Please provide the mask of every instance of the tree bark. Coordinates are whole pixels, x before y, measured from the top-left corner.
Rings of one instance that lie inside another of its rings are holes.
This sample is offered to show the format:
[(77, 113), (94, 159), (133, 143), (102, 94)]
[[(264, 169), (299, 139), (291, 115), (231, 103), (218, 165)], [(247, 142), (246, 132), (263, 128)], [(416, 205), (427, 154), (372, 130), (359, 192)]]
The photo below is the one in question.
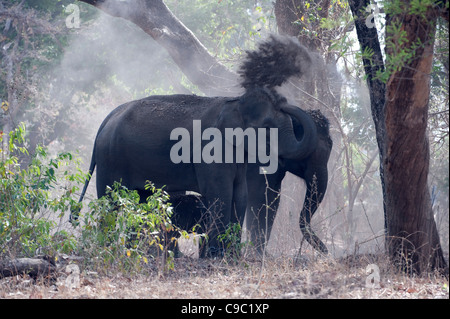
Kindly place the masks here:
[[(329, 18), (328, 17), (328, 12), (330, 5), (330, 0), (314, 0), (309, 2), (310, 9), (305, 9), (305, 0), (277, 0), (274, 5), (274, 10), (278, 29), (280, 33), (290, 35), (298, 38), (300, 42), (312, 51), (319, 51), (323, 40), (322, 33), (320, 32), (313, 36), (311, 36), (306, 33), (302, 32), (303, 24), (306, 23), (307, 11), (310, 10), (314, 10), (314, 12), (319, 18), (313, 21), (308, 21), (308, 27), (316, 30), (320, 30), (320, 18)], [(316, 7), (320, 7), (320, 10), (316, 10)]]
[[(423, 17), (408, 13), (409, 1), (402, 0), (405, 11), (386, 17), (386, 53), (388, 57), (387, 68), (391, 72), (387, 84), (385, 112), (386, 138), (384, 166), (385, 164), (386, 207), (388, 238), (388, 251), (391, 258), (406, 270), (420, 273), (446, 267), (433, 214), (428, 183), (429, 161), (429, 146), (427, 134), (428, 111), (430, 92), (430, 75), (432, 67), (434, 37), (438, 13), (430, 6)], [(404, 53), (409, 53), (413, 55), (400, 67), (393, 65), (393, 59)], [(399, 30), (405, 35), (406, 41), (400, 39)], [(397, 30), (393, 34), (388, 30)]]
[(138, 0), (126, 2), (118, 0), (79, 0), (94, 6), (114, 17), (120, 17), (132, 22), (148, 34), (163, 47), (167, 50), (173, 60), (192, 83), (208, 96), (234, 96), (242, 93), (242, 89), (238, 85), (238, 78), (237, 74), (231, 71), (222, 64), (213, 56), (208, 51), (189, 29), (185, 27), (181, 21), (176, 18), (162, 0)]

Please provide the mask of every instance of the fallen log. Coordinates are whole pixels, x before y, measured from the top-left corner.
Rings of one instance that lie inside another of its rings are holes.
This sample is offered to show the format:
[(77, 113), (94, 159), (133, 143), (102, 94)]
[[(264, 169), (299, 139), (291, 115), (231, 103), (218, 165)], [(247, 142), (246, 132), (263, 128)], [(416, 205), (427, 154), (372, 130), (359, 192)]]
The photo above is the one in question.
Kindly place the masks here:
[(52, 274), (56, 271), (56, 267), (53, 261), (48, 257), (41, 258), (20, 258), (8, 260), (0, 261), (0, 278), (11, 276), (27, 274), (32, 277), (45, 276)]

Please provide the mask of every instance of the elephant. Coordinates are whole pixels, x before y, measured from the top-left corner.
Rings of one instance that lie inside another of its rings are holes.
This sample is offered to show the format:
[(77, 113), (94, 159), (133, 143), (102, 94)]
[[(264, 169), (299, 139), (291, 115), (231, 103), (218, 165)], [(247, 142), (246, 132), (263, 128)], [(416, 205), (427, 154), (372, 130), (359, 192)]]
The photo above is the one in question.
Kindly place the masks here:
[[(303, 179), (306, 185), (306, 192), (303, 206), (300, 213), (299, 226), (305, 240), (318, 251), (324, 254), (328, 254), (328, 249), (311, 228), (310, 221), (324, 197), (328, 182), (328, 172), (327, 165), (333, 145), (329, 130), (329, 121), (318, 109), (306, 111), (313, 119), (317, 128), (318, 137), (315, 149), (305, 158), (280, 159), (278, 169), (275, 174), (263, 176), (257, 173), (257, 164), (249, 164), (247, 168), (247, 182), (249, 194), (246, 217), (246, 226), (250, 236), (250, 240), (257, 249), (261, 253), (265, 245), (265, 240), (270, 238), (271, 231), (279, 203), (281, 190), (281, 183), (287, 171)], [(293, 118), (295, 135), (299, 138), (305, 133), (301, 123)]]
[[(317, 129), (313, 119), (302, 110), (288, 103), (286, 99), (275, 91), (274, 87), (282, 84), (293, 74), (301, 76), (312, 61), (308, 53), (295, 39), (273, 36), (260, 45), (258, 50), (249, 53), (239, 72), (243, 79), (242, 86), (246, 91), (239, 97), (207, 97), (180, 94), (151, 96), (123, 104), (112, 111), (101, 124), (95, 139), (89, 171), (89, 177), (97, 166), (97, 196), (102, 198), (107, 187), (119, 181), (128, 189), (137, 190), (142, 200), (151, 195), (145, 188), (146, 181), (150, 181), (158, 188), (163, 188), (168, 192), (194, 191), (200, 194), (210, 211), (215, 211), (218, 220), (214, 220), (217, 226), (211, 234), (208, 243), (208, 250), (201, 254), (216, 257), (224, 252), (217, 239), (218, 235), (223, 233), (228, 224), (243, 219), (247, 205), (247, 164), (252, 160), (262, 165), (267, 163), (266, 148), (275, 153), (275, 160), (305, 158), (313, 151), (317, 142)], [(293, 118), (304, 128), (302, 138), (298, 140), (294, 131)], [(258, 146), (250, 137), (252, 132), (258, 132)], [(79, 202), (83, 200), (90, 178), (85, 183)], [(270, 142), (265, 141), (270, 131)]]
[[(306, 192), (303, 206), (300, 213), (299, 224), (300, 229), (306, 241), (312, 245), (316, 250), (324, 254), (328, 254), (328, 249), (311, 228), (310, 221), (324, 197), (327, 188), (328, 176), (327, 165), (332, 148), (332, 141), (330, 137), (328, 119), (318, 110), (307, 110), (308, 115), (314, 120), (318, 134), (318, 139), (314, 149), (306, 158), (278, 159), (279, 166), (275, 174), (264, 175), (258, 174), (258, 163), (248, 163), (247, 168), (247, 177), (248, 195), (247, 208), (245, 216), (247, 230), (250, 236), (250, 240), (260, 254), (264, 248), (267, 241), (270, 237), (271, 231), (279, 203), (279, 195), (281, 191), (281, 183), (287, 171), (303, 179), (306, 184)], [(200, 222), (205, 210), (201, 197), (192, 195), (177, 195), (171, 196), (170, 201), (174, 207), (173, 218), (174, 223), (185, 229), (189, 229)], [(295, 134), (299, 140), (305, 132), (300, 122), (292, 118)], [(242, 223), (244, 219), (241, 215), (238, 219)]]

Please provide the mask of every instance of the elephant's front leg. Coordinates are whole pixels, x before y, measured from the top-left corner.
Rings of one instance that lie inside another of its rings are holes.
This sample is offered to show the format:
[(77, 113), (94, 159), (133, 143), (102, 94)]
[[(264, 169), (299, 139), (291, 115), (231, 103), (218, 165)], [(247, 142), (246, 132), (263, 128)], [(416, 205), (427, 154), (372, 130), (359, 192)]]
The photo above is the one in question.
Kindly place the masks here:
[(326, 191), (328, 175), (326, 167), (317, 169), (311, 168), (308, 169), (305, 174), (305, 180), (307, 188), (303, 207), (300, 216), (299, 223), (300, 229), (306, 241), (310, 244), (317, 250), (327, 255), (328, 251), (326, 246), (315, 233), (311, 227), (311, 219), (316, 211), (323, 198)]
[(281, 183), (285, 173), (280, 171), (275, 174), (267, 175), (263, 175), (259, 174), (259, 166), (254, 164), (249, 164), (247, 169), (248, 202), (246, 216), (246, 226), (249, 238), (253, 246), (258, 254), (262, 255), (266, 244), (270, 237), (271, 232), (279, 202)]
[[(256, 251), (261, 256), (270, 237), (271, 232), (279, 202), (279, 194), (272, 191), (273, 190), (268, 190), (267, 198), (264, 193), (260, 194), (249, 194), (249, 205), (247, 206), (246, 221), (247, 232), (249, 233), (251, 244), (255, 247)], [(254, 199), (260, 196), (260, 200)], [(250, 187), (249, 190), (251, 192)]]
[(230, 222), (233, 209), (233, 204), (234, 182), (236, 175), (236, 168), (228, 164), (200, 164), (195, 167), (196, 171), (200, 192), (204, 198), (204, 202), (207, 210), (202, 228), (207, 236), (207, 245), (202, 244), (200, 247), (200, 257), (214, 257), (223, 256), (224, 248), (218, 237), (224, 233)]

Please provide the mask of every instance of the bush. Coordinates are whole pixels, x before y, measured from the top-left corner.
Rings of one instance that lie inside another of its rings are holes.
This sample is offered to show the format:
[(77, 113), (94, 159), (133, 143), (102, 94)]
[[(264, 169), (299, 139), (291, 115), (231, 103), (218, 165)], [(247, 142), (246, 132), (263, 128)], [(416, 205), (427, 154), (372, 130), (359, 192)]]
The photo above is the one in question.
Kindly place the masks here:
[(141, 203), (137, 192), (129, 190), (117, 183), (112, 188), (108, 188), (107, 193), (104, 197), (91, 201), (86, 213), (82, 214), (78, 233), (74, 232), (71, 227), (62, 230), (61, 223), (66, 212), (80, 210), (81, 204), (73, 197), (87, 177), (79, 168), (79, 161), (70, 153), (64, 152), (51, 159), (45, 149), (38, 146), (30, 164), (24, 169), (19, 163), (19, 156), (29, 156), (25, 143), (26, 127), (22, 124), (6, 137), (0, 131), (0, 260), (6, 258), (33, 257), (37, 255), (57, 256), (59, 254), (75, 254), (84, 257), (85, 266), (106, 269), (117, 266), (126, 271), (141, 269), (153, 257), (162, 257), (160, 270), (173, 267), (173, 254), (169, 249), (170, 244), (176, 245), (176, 240), (172, 237), (178, 230), (182, 235), (187, 233), (173, 227), (170, 218), (172, 211), (166, 193), (149, 183), (145, 187), (154, 194)]
[[(22, 155), (29, 155), (25, 146), (25, 128), (22, 123), (19, 127), (9, 133), (9, 139), (5, 139), (4, 133), (0, 133), (0, 179), (0, 257), (32, 257), (38, 254), (54, 255), (58, 253), (68, 253), (74, 249), (76, 245), (75, 237), (63, 230), (55, 231), (57, 217), (61, 218), (63, 213), (78, 203), (70, 196), (77, 190), (77, 186), (69, 186), (75, 182), (79, 182), (85, 178), (80, 171), (72, 174), (69, 164), (75, 160), (70, 153), (61, 153), (53, 159), (48, 160), (48, 155), (42, 147), (37, 147), (31, 163), (28, 167), (22, 169), (17, 158)], [(57, 179), (58, 175), (64, 176), (67, 185), (59, 185)], [(52, 214), (54, 218), (44, 218), (47, 214)]]
[(166, 270), (173, 267), (173, 253), (169, 248), (176, 245), (175, 232), (185, 233), (176, 228), (171, 221), (172, 208), (168, 202), (170, 196), (162, 190), (155, 188), (153, 184), (149, 182), (145, 188), (153, 193), (141, 204), (138, 191), (130, 190), (118, 183), (107, 188), (105, 197), (91, 201), (89, 205), (89, 210), (82, 219), (80, 254), (84, 254), (98, 271), (104, 266), (113, 265), (119, 269), (129, 271), (134, 269), (138, 270), (149, 262), (148, 258), (161, 257), (159, 270)]
[(225, 233), (218, 236), (219, 242), (221, 242), (225, 249), (225, 254), (224, 256), (226, 260), (235, 264), (239, 262), (242, 256), (242, 252), (246, 247), (251, 245), (251, 242), (241, 242), (241, 233), (242, 231), (240, 223), (230, 223), (225, 231)]

